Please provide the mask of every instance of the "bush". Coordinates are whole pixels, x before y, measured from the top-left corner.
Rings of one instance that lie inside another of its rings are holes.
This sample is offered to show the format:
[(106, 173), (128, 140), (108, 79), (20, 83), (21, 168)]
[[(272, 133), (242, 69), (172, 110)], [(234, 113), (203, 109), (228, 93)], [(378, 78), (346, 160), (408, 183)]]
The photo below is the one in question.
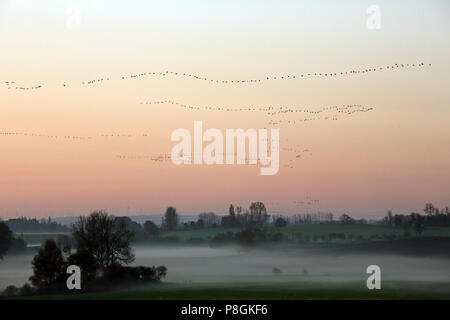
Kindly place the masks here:
[(23, 285), (25, 286), (20, 287), (20, 288), (13, 285), (8, 286), (0, 295), (1, 296), (7, 297), (18, 296), (28, 296), (32, 295), (36, 293), (36, 290), (28, 284)]
[(99, 266), (95, 258), (92, 253), (84, 249), (80, 249), (75, 253), (69, 256), (67, 260), (68, 260), (68, 265), (76, 265), (81, 268), (82, 276), (83, 281), (91, 281), (95, 279)]
[(222, 233), (216, 234), (212, 240), (211, 241), (211, 246), (218, 246), (230, 244), (234, 242), (233, 232), (227, 232), (226, 233)]
[(141, 266), (133, 267), (126, 267), (118, 265), (111, 265), (105, 270), (103, 279), (114, 284), (133, 283), (147, 283), (160, 282), (162, 278), (166, 277), (167, 269), (165, 266), (161, 266), (155, 267), (156, 266), (148, 267)]
[(8, 285), (5, 290), (1, 293), (1, 296), (9, 297), (13, 296), (17, 296), (20, 295), (20, 288), (17, 287), (13, 285)]
[(276, 219), (275, 224), (276, 227), (283, 227), (287, 226), (287, 221), (280, 217)]

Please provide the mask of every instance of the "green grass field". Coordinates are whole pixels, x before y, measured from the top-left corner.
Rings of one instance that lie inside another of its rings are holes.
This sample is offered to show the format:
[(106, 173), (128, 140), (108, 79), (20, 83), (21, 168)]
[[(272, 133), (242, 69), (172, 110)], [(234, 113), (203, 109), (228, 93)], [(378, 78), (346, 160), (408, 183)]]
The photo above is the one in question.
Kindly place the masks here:
[[(297, 234), (302, 234), (304, 236), (318, 236), (327, 235), (331, 233), (342, 233), (346, 235), (360, 236), (366, 239), (376, 235), (382, 236), (385, 235), (403, 236), (403, 229), (391, 227), (375, 225), (369, 225), (357, 224), (353, 225), (337, 224), (310, 224), (308, 225), (292, 225), (282, 228), (277, 229), (288, 238), (295, 238)], [(172, 232), (164, 233), (163, 236), (178, 236), (182, 242), (192, 238), (209, 239), (215, 236), (216, 234), (226, 232), (237, 232), (241, 230), (240, 228), (210, 228), (208, 229), (204, 229)], [(442, 227), (429, 227), (424, 230), (422, 236), (445, 236), (450, 237), (450, 228)]]
[(151, 287), (103, 292), (26, 297), (21, 299), (54, 300), (68, 299), (73, 300), (107, 300), (130, 299), (136, 300), (169, 299), (180, 300), (195, 299), (212, 299), (216, 300), (225, 299), (248, 299), (252, 300), (263, 299), (382, 299), (450, 299), (450, 283), (395, 281), (383, 281), (381, 290), (368, 290), (363, 282), (352, 282), (348, 283), (319, 281), (319, 282), (273, 283), (256, 284), (252, 283), (216, 283), (194, 284), (162, 284)]
[[(282, 228), (276, 228), (289, 239), (295, 238), (299, 233), (304, 237), (308, 236), (310, 237), (326, 235), (333, 233), (338, 233), (355, 236), (360, 236), (366, 239), (376, 235), (381, 236), (390, 235), (399, 236), (403, 236), (403, 229), (376, 225), (365, 225), (359, 224), (355, 225), (333, 224), (311, 224), (307, 225), (292, 225)], [(242, 228), (225, 228), (219, 227), (213, 228), (194, 230), (167, 232), (162, 234), (163, 237), (176, 236), (182, 241), (196, 238), (206, 240), (213, 238), (217, 234), (227, 232), (237, 233)], [(70, 233), (17, 233), (16, 236), (21, 236), (28, 244), (38, 244), (43, 243), (46, 239), (55, 238), (59, 235), (70, 235)], [(422, 236), (443, 236), (450, 237), (450, 228), (442, 227), (428, 227), (423, 232)]]
[(23, 238), (29, 245), (32, 244), (40, 244), (44, 242), (45, 242), (45, 240), (53, 238), (54, 240), (59, 235), (66, 235), (70, 236), (71, 234), (70, 232), (66, 232), (64, 233), (16, 233), (15, 236)]

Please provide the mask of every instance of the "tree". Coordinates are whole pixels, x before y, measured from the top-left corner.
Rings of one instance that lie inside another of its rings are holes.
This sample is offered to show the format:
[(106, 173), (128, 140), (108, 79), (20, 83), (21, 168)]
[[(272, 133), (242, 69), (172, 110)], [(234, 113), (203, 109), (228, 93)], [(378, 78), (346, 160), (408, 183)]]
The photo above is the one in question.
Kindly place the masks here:
[(219, 218), (212, 212), (207, 212), (209, 213), (200, 213), (199, 216), (199, 220), (202, 220), (203, 222), (204, 227), (211, 227), (215, 226), (219, 222)]
[(393, 215), (391, 210), (388, 210), (386, 220), (386, 224), (390, 226), (394, 225), (393, 224)]
[(346, 214), (342, 214), (340, 218), (340, 222), (343, 224), (351, 224), (355, 223), (355, 220), (348, 215)]
[(75, 265), (80, 267), (83, 281), (90, 281), (95, 279), (98, 267), (96, 259), (90, 251), (83, 249), (79, 249), (76, 253), (72, 254), (68, 257), (68, 265)]
[[(234, 206), (231, 204), (229, 208), (229, 215), (227, 216), (223, 216), (220, 223), (222, 226), (223, 227), (234, 227), (239, 226), (239, 222), (236, 216)], [(241, 209), (240, 208), (240, 207), (235, 208), (238, 209), (239, 214)]]
[(195, 227), (193, 228), (197, 229), (201, 229), (205, 228), (206, 222), (205, 224), (204, 220), (200, 219), (198, 219), (196, 223), (195, 221)]
[(398, 214), (395, 214), (394, 219), (393, 217), (393, 221), (394, 227), (401, 227), (403, 224), (403, 216)]
[(157, 225), (152, 221), (146, 221), (144, 224), (144, 230), (148, 235), (153, 237), (157, 237), (160, 235), (160, 231)]
[(411, 224), (414, 231), (415, 231), (416, 235), (420, 235), (423, 232), (424, 228), (425, 221), (424, 217), (417, 213), (411, 213), (410, 218), (411, 216)]
[(121, 217), (116, 217), (117, 220), (123, 220), (124, 223), (127, 229), (132, 231), (133, 233), (133, 240), (143, 240), (147, 238), (144, 230), (142, 225), (134, 221), (129, 217), (125, 216), (119, 216)]
[(0, 259), (3, 259), (3, 257), (7, 252), (9, 250), (13, 243), (13, 236), (12, 232), (8, 226), (7, 224), (2, 221), (0, 221)]
[(424, 211), (427, 215), (431, 215), (435, 214), (439, 212), (439, 209), (434, 207), (435, 206), (431, 203), (426, 203), (425, 206)]
[(108, 215), (105, 211), (92, 212), (88, 217), (80, 217), (77, 222), (73, 225), (73, 235), (77, 245), (77, 250), (85, 250), (91, 253), (95, 258), (98, 264), (101, 268), (105, 268), (113, 264), (128, 264), (134, 261), (134, 256), (130, 244), (134, 236), (134, 232), (128, 228), (125, 220), (123, 219)]
[(65, 272), (64, 268), (65, 264), (61, 250), (53, 239), (45, 241), (44, 247), (39, 249), (38, 254), (34, 257), (32, 262), (33, 274), (30, 278), (31, 283), (40, 290), (42, 290), (54, 287), (58, 284), (63, 282)]
[(233, 217), (235, 216), (235, 210), (233, 205), (231, 204), (230, 203), (229, 211), (229, 215)]
[(241, 231), (236, 233), (235, 236), (236, 241), (239, 245), (246, 246), (250, 246), (255, 244), (256, 239), (256, 235), (254, 230), (250, 229), (245, 229)]
[(250, 222), (251, 226), (256, 227), (262, 227), (270, 216), (267, 214), (267, 210), (265, 206), (262, 202), (252, 202), (249, 208), (250, 210)]
[(179, 223), (179, 217), (176, 211), (176, 208), (169, 206), (171, 207), (168, 207), (162, 221), (162, 229), (166, 231), (172, 231), (176, 229)]
[(410, 218), (406, 216), (404, 216), (402, 220), (402, 228), (403, 226), (404, 237), (408, 237), (410, 236), (412, 223)]
[(285, 227), (287, 224), (286, 220), (282, 219), (284, 218), (278, 217), (275, 222), (275, 227)]

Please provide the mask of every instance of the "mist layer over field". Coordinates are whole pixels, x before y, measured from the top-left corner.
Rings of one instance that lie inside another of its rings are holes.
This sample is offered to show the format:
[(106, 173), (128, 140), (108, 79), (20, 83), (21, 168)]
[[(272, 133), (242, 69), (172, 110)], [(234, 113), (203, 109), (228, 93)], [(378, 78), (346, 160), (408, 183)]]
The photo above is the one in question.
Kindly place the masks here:
[[(374, 264), (381, 266), (382, 280), (433, 281), (450, 282), (450, 259), (440, 258), (410, 257), (395, 255), (361, 254), (346, 254), (316, 253), (300, 249), (286, 248), (277, 248), (261, 250), (255, 249), (248, 251), (243, 251), (236, 248), (219, 248), (179, 246), (156, 247), (152, 246), (138, 246), (134, 248), (136, 257), (134, 265), (164, 265), (169, 269), (165, 282), (186, 283), (204, 283), (253, 282), (257, 283), (272, 282), (335, 282), (358, 281), (365, 283), (367, 266)], [(33, 254), (7, 256), (0, 263), (0, 290), (8, 285), (23, 285), (32, 273), (31, 261)], [(272, 273), (273, 268), (280, 268), (281, 274)]]

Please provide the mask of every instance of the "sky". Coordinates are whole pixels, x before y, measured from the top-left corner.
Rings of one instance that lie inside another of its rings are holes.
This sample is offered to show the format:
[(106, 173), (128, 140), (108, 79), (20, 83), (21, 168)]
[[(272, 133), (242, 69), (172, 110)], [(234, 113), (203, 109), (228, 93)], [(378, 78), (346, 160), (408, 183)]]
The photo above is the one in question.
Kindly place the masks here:
[[(383, 216), (389, 209), (399, 213), (419, 212), (430, 201), (439, 206), (450, 205), (450, 36), (450, 2), (442, 1), (220, 1), (0, 1), (0, 170), (0, 216), (4, 219), (20, 216), (55, 217), (85, 214), (102, 208), (119, 215), (163, 213), (168, 205), (175, 206), (181, 215), (212, 211), (224, 215), (231, 203), (245, 207), (254, 201), (263, 201), (271, 214), (290, 214), (323, 211), (369, 218)], [(180, 127), (193, 132), (194, 120), (202, 120), (204, 129), (275, 128), (280, 132), (280, 168), (276, 175), (262, 176), (256, 165), (176, 165), (169, 161), (151, 160), (170, 153), (176, 143), (170, 140), (171, 133)], [(323, 112), (316, 116), (304, 112), (269, 115), (257, 108), (319, 110), (328, 106), (348, 106), (354, 113)], [(374, 4), (379, 10), (379, 28), (370, 28), (374, 12), (367, 9)], [(172, 101), (200, 108), (196, 110), (169, 103), (149, 104), (153, 101)], [(377, 68), (376, 72), (344, 74), (346, 70), (362, 70)], [(198, 75), (209, 80), (197, 80), (182, 73)], [(239, 110), (230, 112), (217, 110), (218, 106)], [(259, 82), (236, 82), (245, 79), (263, 79)], [(157, 74), (128, 78), (133, 75), (153, 72)], [(256, 111), (238, 111), (250, 107)], [(365, 113), (360, 108), (372, 108)], [(332, 72), (337, 76), (323, 76)]]

